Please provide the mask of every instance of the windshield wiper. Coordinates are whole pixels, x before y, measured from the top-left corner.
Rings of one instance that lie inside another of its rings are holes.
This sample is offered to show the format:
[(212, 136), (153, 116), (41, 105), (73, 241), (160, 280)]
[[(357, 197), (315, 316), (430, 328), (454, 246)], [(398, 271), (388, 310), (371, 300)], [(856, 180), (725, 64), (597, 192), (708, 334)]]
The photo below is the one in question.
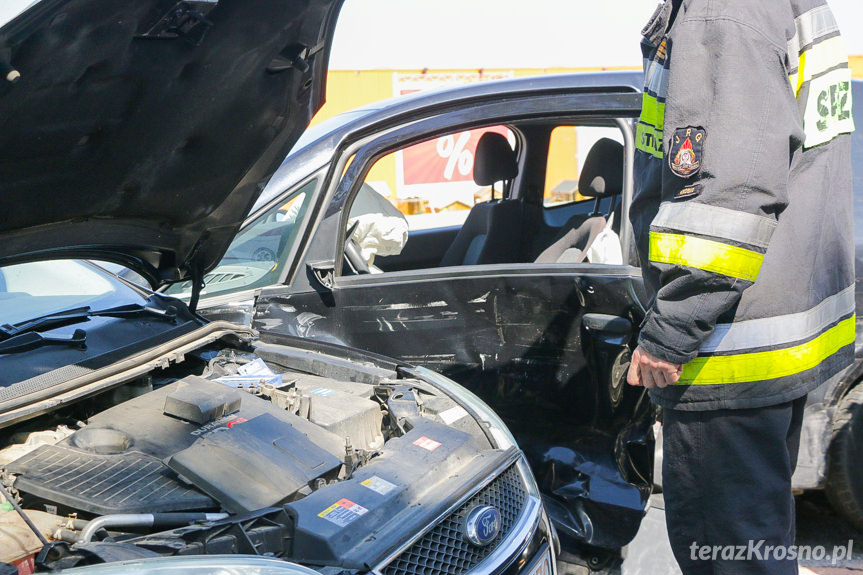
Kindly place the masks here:
[(4, 341), (20, 334), (35, 331), (40, 331), (45, 329), (59, 327), (87, 320), (90, 309), (89, 307), (80, 307), (39, 317), (13, 325), (8, 324), (0, 326), (0, 341)]
[(168, 320), (173, 322), (177, 315), (176, 307), (170, 306), (164, 310), (137, 304), (130, 304), (111, 308), (93, 311), (89, 306), (76, 308), (50, 314), (29, 320), (13, 325), (8, 324), (0, 326), (0, 342), (7, 341), (19, 335), (32, 332), (37, 332), (82, 322), (86, 321), (91, 317), (114, 317), (118, 318), (145, 317)]
[(88, 317), (113, 317), (117, 318), (146, 317), (175, 321), (177, 314), (176, 307), (170, 306), (163, 310), (158, 308), (145, 306), (138, 304), (130, 304), (102, 310), (92, 311), (88, 313)]
[(0, 355), (18, 353), (27, 351), (47, 345), (65, 345), (82, 348), (86, 348), (86, 331), (77, 328), (71, 336), (45, 336), (37, 332), (28, 332), (11, 337), (0, 343)]

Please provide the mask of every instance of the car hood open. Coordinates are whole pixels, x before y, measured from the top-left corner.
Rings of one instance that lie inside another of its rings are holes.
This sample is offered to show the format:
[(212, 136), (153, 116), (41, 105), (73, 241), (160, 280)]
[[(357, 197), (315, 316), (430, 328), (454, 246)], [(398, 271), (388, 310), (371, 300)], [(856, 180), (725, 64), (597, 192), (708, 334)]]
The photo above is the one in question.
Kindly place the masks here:
[(76, 257), (114, 261), (133, 268), (155, 284), (190, 277), (214, 267), (265, 184), (323, 103), (330, 44), (341, 0), (42, 0), (0, 29), (0, 264), (59, 257)]

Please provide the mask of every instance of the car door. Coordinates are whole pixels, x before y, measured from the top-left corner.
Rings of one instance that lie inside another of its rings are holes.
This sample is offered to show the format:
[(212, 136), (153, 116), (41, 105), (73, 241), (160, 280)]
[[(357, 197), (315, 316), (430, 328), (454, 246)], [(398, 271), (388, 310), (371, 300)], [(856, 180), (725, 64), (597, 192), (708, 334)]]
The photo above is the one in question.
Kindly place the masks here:
[[(256, 329), (329, 341), (384, 354), (440, 371), (477, 393), (504, 417), (529, 457), (546, 496), (546, 505), (563, 536), (602, 547), (618, 548), (634, 536), (649, 494), (652, 457), (649, 404), (642, 391), (624, 386), (630, 346), (643, 313), (636, 293), (640, 284), (640, 270), (627, 261), (622, 264), (538, 264), (521, 260), (497, 264), (407, 269), (352, 275), (344, 257), (351, 205), (374, 161), (404, 145), (474, 128), (534, 121), (559, 121), (562, 116), (601, 117), (617, 124), (626, 143), (625, 188), (620, 225), (625, 253), (629, 253), (627, 211), (631, 190), (633, 145), (630, 119), (641, 109), (639, 95), (595, 92), (502, 98), (466, 106), (371, 137), (345, 152), (334, 171), (343, 173), (330, 192), (330, 200), (311, 240), (300, 272), (289, 285), (263, 287), (257, 301), (254, 322)], [(555, 218), (535, 217), (537, 207), (523, 199), (523, 213), (531, 212), (537, 222)], [(532, 183), (516, 181), (514, 188), (528, 189)]]

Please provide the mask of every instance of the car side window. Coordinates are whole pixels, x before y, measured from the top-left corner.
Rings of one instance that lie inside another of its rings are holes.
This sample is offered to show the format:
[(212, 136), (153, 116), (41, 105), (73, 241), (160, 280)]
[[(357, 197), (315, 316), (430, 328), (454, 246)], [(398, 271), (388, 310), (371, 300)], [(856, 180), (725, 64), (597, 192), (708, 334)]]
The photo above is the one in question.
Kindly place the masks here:
[(541, 264), (622, 264), (621, 219), (623, 172), (623, 135), (616, 124), (600, 125), (563, 125), (554, 127), (549, 134), (543, 201), (542, 221), (536, 224), (531, 260)]
[[(516, 146), (516, 136), (507, 126), (493, 126), (471, 130), (462, 130), (421, 142), (390, 153), (377, 160), (369, 170), (350, 208), (347, 228), (365, 263), (373, 273), (431, 268), (438, 267), (445, 253), (475, 205), (489, 201), (492, 196), (492, 186), (479, 186), (474, 181), (474, 162), (477, 144), (484, 133), (500, 133), (514, 150)], [(496, 198), (501, 198), (501, 184), (496, 186)]]
[(593, 200), (580, 192), (578, 188), (579, 180), (587, 155), (597, 141), (603, 138), (609, 138), (622, 143), (623, 139), (618, 128), (601, 126), (573, 126), (557, 126), (551, 131), (547, 159), (545, 185), (543, 197), (543, 204), (545, 208)]
[[(276, 283), (301, 227), (301, 223), (318, 181), (313, 179), (298, 187), (241, 229), (237, 234), (216, 268), (205, 275), (202, 297), (226, 294), (260, 287)], [(181, 297), (189, 297), (192, 282), (184, 282), (167, 287), (165, 293)]]

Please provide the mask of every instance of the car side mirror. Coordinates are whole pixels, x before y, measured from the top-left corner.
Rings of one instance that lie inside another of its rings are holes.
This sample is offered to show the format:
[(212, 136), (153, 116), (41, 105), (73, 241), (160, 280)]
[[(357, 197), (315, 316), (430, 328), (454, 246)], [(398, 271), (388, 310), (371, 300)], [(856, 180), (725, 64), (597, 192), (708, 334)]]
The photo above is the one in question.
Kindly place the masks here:
[(335, 264), (333, 260), (323, 260), (325, 261), (311, 262), (307, 263), (307, 267), (309, 274), (314, 280), (316, 284), (328, 291), (332, 290), (334, 286), (334, 278)]

